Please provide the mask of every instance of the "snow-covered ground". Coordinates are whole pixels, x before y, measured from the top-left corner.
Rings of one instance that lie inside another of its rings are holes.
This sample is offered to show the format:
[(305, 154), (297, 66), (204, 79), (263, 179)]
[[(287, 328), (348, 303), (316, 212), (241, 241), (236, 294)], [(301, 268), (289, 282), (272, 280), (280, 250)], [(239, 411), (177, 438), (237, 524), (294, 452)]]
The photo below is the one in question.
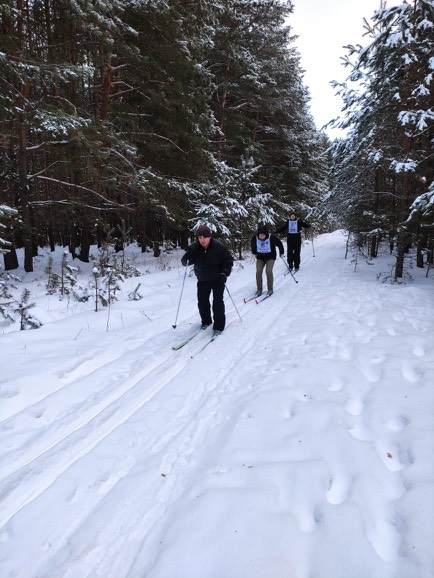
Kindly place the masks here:
[[(6, 332), (0, 336), (1, 365), (0, 546), (0, 575), (5, 578), (428, 578), (434, 577), (434, 274), (412, 267), (413, 282), (398, 285), (376, 279), (378, 273), (389, 275), (394, 259), (386, 253), (373, 263), (345, 261), (345, 239), (339, 231), (305, 243), (296, 285), (280, 259), (275, 266), (275, 295), (261, 304), (242, 302), (255, 288), (253, 259), (236, 264), (227, 286), (243, 321), (226, 293), (228, 324), (223, 335), (198, 353), (212, 331), (207, 330), (178, 352), (171, 349), (198, 324), (194, 277), (187, 276), (176, 329), (172, 329), (184, 276), (179, 250), (162, 271), (150, 255), (137, 253), (134, 264), (148, 274), (125, 281), (121, 297), (109, 310), (92, 311), (92, 304), (69, 303), (45, 294), (44, 256), (35, 272), (24, 277), (36, 306), (31, 312), (45, 324), (38, 330)], [(143, 300), (131, 302), (126, 296), (140, 281)]]

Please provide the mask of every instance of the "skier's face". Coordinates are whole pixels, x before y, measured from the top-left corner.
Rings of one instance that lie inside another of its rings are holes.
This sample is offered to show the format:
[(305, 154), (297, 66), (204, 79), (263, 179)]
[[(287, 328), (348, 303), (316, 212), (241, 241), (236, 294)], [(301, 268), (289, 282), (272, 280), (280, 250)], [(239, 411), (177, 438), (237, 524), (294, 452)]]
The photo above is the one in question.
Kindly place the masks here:
[(260, 240), (264, 240), (266, 237), (266, 235), (264, 233), (260, 233), (259, 235), (258, 233), (258, 237)]
[(198, 239), (199, 242), (204, 249), (207, 249), (210, 243), (211, 239), (211, 237), (209, 237), (199, 236)]
[(290, 216), (290, 220), (292, 220), (292, 221), (296, 220), (296, 215), (292, 214)]

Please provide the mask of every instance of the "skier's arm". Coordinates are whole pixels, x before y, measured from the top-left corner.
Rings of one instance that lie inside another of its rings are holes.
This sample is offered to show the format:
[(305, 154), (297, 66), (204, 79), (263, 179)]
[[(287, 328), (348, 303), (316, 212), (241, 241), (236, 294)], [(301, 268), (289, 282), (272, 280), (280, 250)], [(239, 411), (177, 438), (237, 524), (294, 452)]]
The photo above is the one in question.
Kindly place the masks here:
[(275, 237), (276, 241), (276, 244), (279, 250), (279, 253), (282, 258), (284, 254), (284, 249), (283, 244), (279, 238), (277, 237)]
[(192, 249), (190, 245), (186, 251), (184, 255), (181, 259), (181, 262), (183, 266), (185, 266), (190, 265), (194, 263), (194, 254)]
[(251, 240), (251, 250), (252, 254), (256, 255), (257, 253), (256, 235), (254, 235)]
[(282, 226), (277, 229), (276, 230), (276, 234), (280, 234), (288, 230), (287, 228), (288, 226), (288, 221), (286, 221)]
[(233, 258), (231, 254), (227, 248), (225, 246), (222, 259), (221, 268), (221, 273), (223, 273), (227, 278), (231, 273), (231, 272), (233, 265)]

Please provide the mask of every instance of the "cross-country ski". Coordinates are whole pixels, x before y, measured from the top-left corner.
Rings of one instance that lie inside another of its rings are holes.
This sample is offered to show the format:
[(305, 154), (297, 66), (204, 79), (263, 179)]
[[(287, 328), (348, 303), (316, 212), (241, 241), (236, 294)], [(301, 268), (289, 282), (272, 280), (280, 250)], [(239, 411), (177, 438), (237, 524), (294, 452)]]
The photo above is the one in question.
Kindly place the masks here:
[(214, 333), (211, 338), (206, 341), (200, 348), (191, 355), (191, 358), (195, 357), (197, 355), (202, 352), (212, 343), (222, 334), (220, 333)]
[(171, 346), (174, 350), (178, 350), (180, 349), (189, 343), (197, 336), (203, 332), (202, 328), (199, 328), (198, 330), (175, 345)]
[(246, 303), (256, 300), (258, 297), (258, 296), (255, 292), (255, 294), (248, 297), (243, 298), (243, 302)]
[(272, 293), (267, 293), (263, 295), (255, 300), (257, 304), (259, 304), (268, 299), (274, 294)]

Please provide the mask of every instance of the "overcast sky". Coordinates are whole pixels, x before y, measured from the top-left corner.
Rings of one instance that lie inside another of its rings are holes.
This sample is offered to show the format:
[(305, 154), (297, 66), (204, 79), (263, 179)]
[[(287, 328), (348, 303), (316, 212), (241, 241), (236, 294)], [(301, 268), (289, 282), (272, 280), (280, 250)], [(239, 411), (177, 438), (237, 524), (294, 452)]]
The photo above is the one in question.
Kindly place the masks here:
[[(309, 88), (312, 99), (311, 104), (311, 111), (319, 128), (340, 114), (342, 100), (335, 95), (329, 81), (334, 80), (343, 81), (350, 71), (342, 65), (340, 60), (346, 53), (344, 46), (350, 44), (369, 44), (369, 39), (363, 36), (363, 20), (364, 16), (369, 21), (374, 12), (380, 5), (380, 0), (294, 0), (294, 10), (289, 22), (294, 33), (300, 37), (295, 41), (301, 56), (302, 67), (305, 71), (304, 82)], [(336, 131), (326, 130), (330, 136), (339, 136)]]

